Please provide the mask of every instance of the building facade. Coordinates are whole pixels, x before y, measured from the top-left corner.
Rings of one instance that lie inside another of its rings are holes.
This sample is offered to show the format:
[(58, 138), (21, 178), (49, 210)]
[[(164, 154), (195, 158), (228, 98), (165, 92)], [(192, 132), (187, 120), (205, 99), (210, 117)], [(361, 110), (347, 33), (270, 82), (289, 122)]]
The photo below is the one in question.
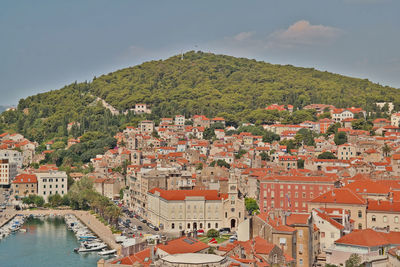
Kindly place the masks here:
[(45, 201), (47, 201), (49, 196), (51, 195), (58, 194), (62, 196), (66, 194), (68, 189), (67, 190), (68, 179), (67, 175), (65, 172), (61, 171), (48, 171), (50, 172), (35, 173), (37, 177), (38, 181), (38, 195), (43, 197)]

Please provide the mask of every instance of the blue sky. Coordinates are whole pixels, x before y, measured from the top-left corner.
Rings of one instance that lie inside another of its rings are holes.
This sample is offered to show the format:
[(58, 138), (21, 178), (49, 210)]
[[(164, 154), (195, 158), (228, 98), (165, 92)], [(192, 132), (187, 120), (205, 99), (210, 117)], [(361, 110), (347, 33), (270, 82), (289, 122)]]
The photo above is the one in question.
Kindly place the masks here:
[(0, 11), (0, 105), (17, 104), (19, 99), (37, 93), (59, 88), (76, 80), (83, 81), (124, 67), (131, 66), (150, 60), (165, 59), (182, 51), (197, 50), (257, 59), (273, 63), (308, 67), (368, 79), (375, 82), (400, 88), (400, 15), (400, 0), (255, 0), (241, 1), (231, 0), (171, 1), (99, 0), (3, 0)]

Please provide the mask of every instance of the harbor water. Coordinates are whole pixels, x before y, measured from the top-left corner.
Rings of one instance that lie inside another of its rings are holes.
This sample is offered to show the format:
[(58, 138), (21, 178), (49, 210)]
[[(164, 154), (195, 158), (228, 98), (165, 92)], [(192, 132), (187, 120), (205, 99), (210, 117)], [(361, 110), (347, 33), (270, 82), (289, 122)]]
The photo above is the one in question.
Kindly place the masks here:
[(61, 267), (65, 266), (84, 267), (96, 266), (100, 257), (97, 252), (77, 254), (72, 250), (80, 245), (73, 232), (67, 229), (66, 225), (62, 217), (47, 217), (45, 218), (28, 218), (22, 228), (28, 230), (25, 232), (17, 232), (0, 241), (0, 266), (5, 267), (23, 267), (27, 266), (34, 267)]

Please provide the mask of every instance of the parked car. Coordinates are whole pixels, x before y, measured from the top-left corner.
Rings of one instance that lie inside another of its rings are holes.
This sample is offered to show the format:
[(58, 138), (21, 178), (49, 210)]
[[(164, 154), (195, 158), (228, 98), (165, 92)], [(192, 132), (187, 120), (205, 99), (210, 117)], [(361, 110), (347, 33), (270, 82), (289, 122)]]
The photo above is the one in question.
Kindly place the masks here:
[(159, 228), (158, 227), (154, 227), (155, 232), (156, 231), (159, 231)]
[(221, 228), (219, 231), (220, 234), (229, 234), (231, 229), (226, 227), (227, 228)]
[(137, 228), (137, 230), (140, 230), (138, 231), (143, 230), (142, 226), (138, 225)]
[(139, 228), (135, 225), (133, 225), (132, 228), (133, 231), (137, 231), (138, 229)]

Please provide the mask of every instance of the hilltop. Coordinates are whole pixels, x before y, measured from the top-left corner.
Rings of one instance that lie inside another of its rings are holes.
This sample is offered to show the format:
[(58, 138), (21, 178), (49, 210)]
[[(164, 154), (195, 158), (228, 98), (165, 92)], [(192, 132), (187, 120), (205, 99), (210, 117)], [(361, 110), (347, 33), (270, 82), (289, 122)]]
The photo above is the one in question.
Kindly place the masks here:
[(153, 113), (146, 118), (153, 119), (181, 114), (188, 116), (195, 114), (203, 114), (207, 116), (225, 116), (228, 122), (239, 122), (256, 116), (253, 111), (262, 110), (266, 105), (274, 103), (294, 105), (296, 109), (312, 103), (330, 104), (340, 107), (359, 106), (369, 111), (375, 109), (375, 101), (392, 101), (397, 111), (400, 106), (400, 96), (398, 89), (373, 83), (365, 79), (358, 79), (316, 70), (312, 68), (302, 68), (289, 65), (275, 65), (250, 59), (192, 51), (185, 53), (182, 61), (181, 56), (174, 56), (165, 60), (151, 61), (94, 78), (92, 82), (74, 83), (57, 90), (35, 95), (19, 101), (18, 110), (3, 113), (3, 129), (13, 129), (34, 140), (41, 141), (57, 136), (68, 137), (67, 124), (74, 121), (81, 123), (81, 130), (73, 135), (78, 135), (88, 130), (114, 133), (123, 125), (137, 122), (138, 118), (132, 114), (114, 116), (95, 98), (100, 97), (121, 113), (131, 108), (137, 103), (149, 104)]

